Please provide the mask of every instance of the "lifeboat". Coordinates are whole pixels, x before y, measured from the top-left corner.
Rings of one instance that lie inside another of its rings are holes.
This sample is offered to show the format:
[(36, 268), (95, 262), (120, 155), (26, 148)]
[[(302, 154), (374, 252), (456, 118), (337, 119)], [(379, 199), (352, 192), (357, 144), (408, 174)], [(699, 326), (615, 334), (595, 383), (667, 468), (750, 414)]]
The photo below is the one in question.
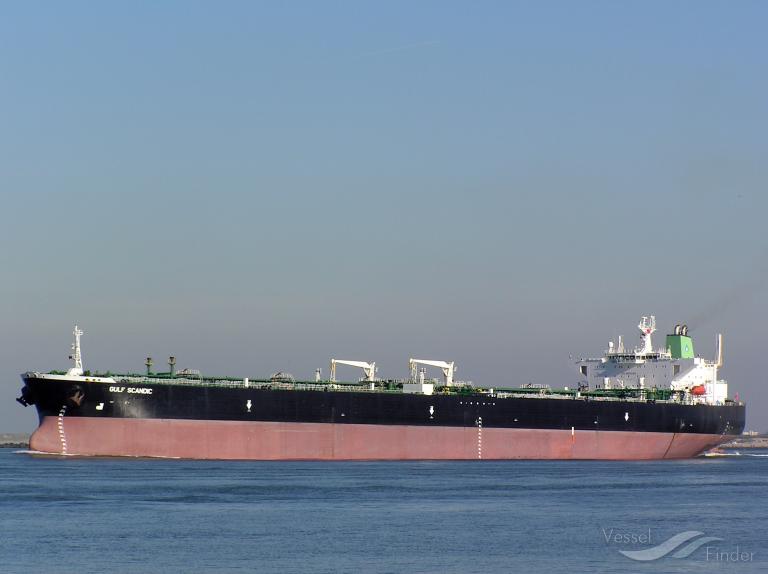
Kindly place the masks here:
[(706, 393), (706, 389), (704, 385), (698, 385), (691, 388), (691, 394), (698, 396), (705, 395)]

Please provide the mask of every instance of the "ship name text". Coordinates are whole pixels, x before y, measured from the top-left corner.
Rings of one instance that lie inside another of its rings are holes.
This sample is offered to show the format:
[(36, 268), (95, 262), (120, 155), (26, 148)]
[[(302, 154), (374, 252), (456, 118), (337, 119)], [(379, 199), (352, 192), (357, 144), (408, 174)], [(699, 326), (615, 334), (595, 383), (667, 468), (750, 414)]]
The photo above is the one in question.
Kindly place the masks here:
[(151, 395), (154, 389), (148, 388), (137, 388), (131, 387), (113, 386), (109, 386), (109, 392), (116, 393), (121, 393), (125, 392), (135, 394), (140, 394)]

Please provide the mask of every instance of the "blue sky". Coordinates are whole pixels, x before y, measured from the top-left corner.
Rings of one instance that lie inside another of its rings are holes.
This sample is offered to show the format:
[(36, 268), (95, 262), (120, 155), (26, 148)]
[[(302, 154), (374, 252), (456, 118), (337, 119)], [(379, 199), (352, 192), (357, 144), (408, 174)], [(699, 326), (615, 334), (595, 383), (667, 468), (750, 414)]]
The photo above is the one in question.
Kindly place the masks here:
[(639, 316), (656, 313), (662, 335), (676, 322), (688, 322), (701, 354), (712, 357), (718, 330), (726, 337), (726, 378), (748, 403), (749, 426), (768, 431), (768, 389), (762, 358), (768, 307), (767, 166), (768, 54), (764, 31), (768, 10), (762, 2), (316, 3), (106, 3), (8, 3), (0, 7), (0, 266), (0, 320), (0, 431), (32, 430), (36, 416), (14, 403), (21, 371), (65, 367), (73, 322), (82, 325), (86, 368), (140, 370), (144, 356), (178, 356), (179, 364), (214, 373), (264, 375), (283, 369), (307, 377), (333, 357), (376, 360), (383, 376), (405, 376), (410, 355), (457, 361), (460, 377), (491, 386), (499, 381), (571, 384), (575, 375), (568, 356), (597, 355), (618, 333), (633, 342)]

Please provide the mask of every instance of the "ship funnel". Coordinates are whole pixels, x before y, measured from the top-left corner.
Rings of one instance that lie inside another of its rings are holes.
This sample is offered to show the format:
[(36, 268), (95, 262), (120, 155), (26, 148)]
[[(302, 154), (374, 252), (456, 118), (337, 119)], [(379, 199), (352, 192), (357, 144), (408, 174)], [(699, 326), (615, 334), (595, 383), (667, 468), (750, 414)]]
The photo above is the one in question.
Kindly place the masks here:
[(171, 378), (175, 375), (175, 371), (176, 359), (174, 356), (170, 356), (168, 360), (169, 370), (169, 374)]
[(688, 326), (686, 325), (682, 325), (680, 334), (684, 336), (687, 336), (688, 334)]
[(674, 328), (674, 334), (676, 335), (680, 335), (681, 333), (681, 326), (680, 324), (676, 324)]
[(145, 363), (147, 375), (148, 377), (151, 373), (151, 369), (153, 362), (151, 357), (147, 357)]

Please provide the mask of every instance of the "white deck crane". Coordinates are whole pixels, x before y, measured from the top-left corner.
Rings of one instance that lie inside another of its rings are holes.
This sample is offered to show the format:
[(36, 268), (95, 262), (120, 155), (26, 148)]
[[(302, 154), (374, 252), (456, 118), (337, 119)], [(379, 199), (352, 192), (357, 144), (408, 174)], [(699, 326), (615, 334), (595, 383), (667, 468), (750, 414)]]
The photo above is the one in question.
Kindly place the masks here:
[(364, 374), (364, 380), (370, 382), (375, 381), (376, 370), (376, 366), (375, 362), (370, 362), (346, 360), (331, 359), (330, 366), (330, 382), (336, 382), (336, 365), (339, 364), (362, 368)]
[(417, 381), (417, 366), (418, 364), (436, 367), (442, 369), (446, 386), (452, 386), (454, 381), (455, 365), (453, 361), (449, 362), (433, 360), (412, 359), (412, 357), (409, 361), (409, 367), (411, 374), (412, 381)]

